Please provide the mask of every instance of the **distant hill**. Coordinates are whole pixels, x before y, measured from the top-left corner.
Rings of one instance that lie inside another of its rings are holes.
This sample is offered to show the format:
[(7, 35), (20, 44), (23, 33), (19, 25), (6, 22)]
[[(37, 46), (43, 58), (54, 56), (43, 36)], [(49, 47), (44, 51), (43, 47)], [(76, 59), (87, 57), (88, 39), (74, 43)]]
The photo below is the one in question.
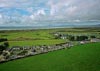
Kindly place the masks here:
[(100, 28), (100, 24), (96, 24), (98, 25), (87, 25), (77, 26), (73, 28)]
[(96, 25), (93, 26), (95, 27), (100, 27), (100, 24)]

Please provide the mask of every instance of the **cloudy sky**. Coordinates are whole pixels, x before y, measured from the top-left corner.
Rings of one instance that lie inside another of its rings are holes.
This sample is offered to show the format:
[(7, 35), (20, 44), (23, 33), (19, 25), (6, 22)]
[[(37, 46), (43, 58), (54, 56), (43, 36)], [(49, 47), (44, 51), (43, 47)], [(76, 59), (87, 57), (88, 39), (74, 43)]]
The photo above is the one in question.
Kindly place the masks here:
[(9, 25), (14, 25), (12, 26), (21, 25), (35, 25), (33, 24), (37, 25), (40, 24), (38, 25), (43, 25), (43, 23), (52, 22), (50, 23), (59, 22), (72, 22), (89, 21), (99, 21), (100, 19), (100, 0), (0, 0), (0, 26)]

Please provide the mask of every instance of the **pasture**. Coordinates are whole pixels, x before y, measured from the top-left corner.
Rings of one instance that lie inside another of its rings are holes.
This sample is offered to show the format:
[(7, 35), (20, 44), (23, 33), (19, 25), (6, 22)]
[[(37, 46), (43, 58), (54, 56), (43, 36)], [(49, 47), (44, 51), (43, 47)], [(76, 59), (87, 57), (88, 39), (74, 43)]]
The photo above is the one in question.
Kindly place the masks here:
[(91, 29), (85, 28), (71, 28), (73, 29), (69, 28), (61, 28), (57, 29), (40, 29), (34, 30), (36, 29), (32, 30), (8, 30), (2, 31), (1, 29), (0, 34), (0, 38), (7, 38), (10, 45), (10, 47), (15, 46), (26, 46), (41, 45), (48, 45), (57, 44), (65, 42), (69, 42), (68, 41), (67, 39), (55, 39), (53, 32), (54, 33), (58, 33), (72, 35), (88, 35), (86, 36), (94, 35), (98, 38), (100, 38), (100, 30), (99, 32), (100, 29), (98, 28), (89, 28)]
[(33, 56), (26, 58), (21, 59), (12, 61), (6, 63), (0, 64), (0, 71), (100, 71), (100, 42), (98, 43), (92, 43), (83, 45), (75, 46), (70, 49), (65, 49), (52, 52), (50, 52), (46, 54), (41, 54), (39, 55)]

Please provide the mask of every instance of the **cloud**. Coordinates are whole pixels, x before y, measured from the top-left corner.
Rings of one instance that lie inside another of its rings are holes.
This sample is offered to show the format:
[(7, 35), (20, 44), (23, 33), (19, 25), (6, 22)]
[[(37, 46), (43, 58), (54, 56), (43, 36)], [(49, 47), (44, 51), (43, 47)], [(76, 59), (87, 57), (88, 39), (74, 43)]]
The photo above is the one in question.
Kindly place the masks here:
[(62, 21), (66, 21), (77, 20), (75, 21), (84, 20), (100, 20), (100, 13), (99, 15), (100, 11), (100, 0), (11, 0), (13, 1), (9, 0), (0, 0), (0, 21), (2, 21), (2, 23), (16, 23), (14, 24), (18, 23), (21, 24), (28, 23), (32, 24), (33, 22), (33, 24), (37, 22), (44, 21), (53, 21), (55, 20), (59, 22), (59, 20)]
[(0, 13), (0, 18), (2, 18), (2, 15)]
[(42, 9), (41, 9), (37, 11), (36, 15), (46, 15), (45, 11)]
[(30, 15), (30, 18), (34, 20), (35, 18), (35, 16), (34, 15)]

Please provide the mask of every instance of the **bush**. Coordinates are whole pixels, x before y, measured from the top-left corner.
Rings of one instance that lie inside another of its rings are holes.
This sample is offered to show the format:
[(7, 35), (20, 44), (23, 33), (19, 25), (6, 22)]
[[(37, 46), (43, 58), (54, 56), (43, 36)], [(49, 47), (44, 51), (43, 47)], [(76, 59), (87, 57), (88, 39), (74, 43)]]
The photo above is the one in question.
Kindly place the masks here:
[(0, 55), (4, 49), (5, 50), (9, 47), (9, 43), (8, 42), (4, 42), (4, 44), (0, 45)]
[(95, 38), (97, 37), (93, 35), (91, 36), (89, 37), (91, 38)]
[(0, 38), (0, 42), (8, 41), (7, 40), (7, 38)]
[(67, 38), (71, 41), (75, 41), (75, 36), (70, 36)]
[(4, 46), (7, 47), (9, 47), (9, 43), (8, 42), (4, 42)]
[(76, 36), (76, 41), (79, 41), (88, 40), (88, 37), (86, 36)]

